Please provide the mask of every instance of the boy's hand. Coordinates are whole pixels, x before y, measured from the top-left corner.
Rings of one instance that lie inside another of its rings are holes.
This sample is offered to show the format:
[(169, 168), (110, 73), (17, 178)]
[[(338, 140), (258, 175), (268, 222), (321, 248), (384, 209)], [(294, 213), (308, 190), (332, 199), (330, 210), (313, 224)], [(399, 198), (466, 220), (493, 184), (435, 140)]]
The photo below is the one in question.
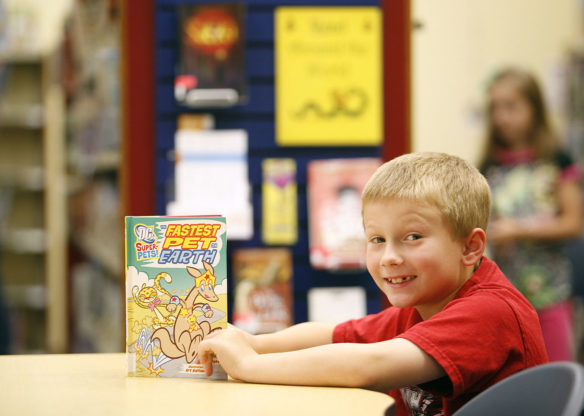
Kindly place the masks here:
[(198, 353), (198, 361), (205, 366), (205, 371), (207, 376), (212, 375), (213, 371), (212, 364), (214, 354), (226, 372), (232, 377), (236, 379), (242, 379), (244, 374), (243, 365), (249, 358), (257, 355), (250, 343), (252, 337), (243, 331), (229, 325), (228, 329), (215, 332), (211, 334), (200, 343)]

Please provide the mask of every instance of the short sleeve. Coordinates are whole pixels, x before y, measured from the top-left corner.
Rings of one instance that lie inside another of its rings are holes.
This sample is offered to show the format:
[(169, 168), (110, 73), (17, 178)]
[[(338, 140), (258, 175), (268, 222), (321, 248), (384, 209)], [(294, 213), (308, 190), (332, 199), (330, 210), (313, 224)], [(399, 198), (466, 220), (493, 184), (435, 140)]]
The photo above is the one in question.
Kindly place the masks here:
[(574, 162), (573, 158), (565, 151), (558, 151), (555, 158), (556, 163), (560, 169), (561, 173), (560, 178), (563, 181), (580, 181), (582, 177), (582, 171), (580, 166)]
[(523, 343), (520, 326), (512, 308), (501, 297), (478, 294), (472, 297), (458, 299), (452, 302), (439, 314), (415, 326), (400, 336), (412, 342), (434, 358), (444, 369), (452, 383), (452, 392), (442, 392), (454, 398), (464, 393), (481, 391), (493, 383), (494, 379), (501, 370), (513, 358), (517, 359), (524, 356)]
[(403, 332), (408, 327), (420, 320), (419, 316), (413, 308), (407, 308), (403, 309), (390, 307), (378, 313), (360, 319), (350, 320), (337, 325), (334, 329), (333, 334), (333, 342), (337, 343), (340, 342), (365, 343), (378, 342), (388, 340)]

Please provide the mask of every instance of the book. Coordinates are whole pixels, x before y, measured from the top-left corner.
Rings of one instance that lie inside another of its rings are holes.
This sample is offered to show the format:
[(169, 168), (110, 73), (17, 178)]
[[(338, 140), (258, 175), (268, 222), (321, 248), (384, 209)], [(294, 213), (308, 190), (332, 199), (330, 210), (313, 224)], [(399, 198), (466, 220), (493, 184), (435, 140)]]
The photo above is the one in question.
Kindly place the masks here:
[(292, 305), (292, 257), (291, 250), (287, 248), (245, 248), (234, 251), (232, 258), (235, 296), (233, 314), (233, 321), (234, 325), (252, 334), (268, 333), (281, 330), (291, 325), (293, 320)]
[[(227, 285), (226, 222), (223, 216), (194, 216), (176, 217), (154, 216), (129, 216), (125, 218), (126, 260), (126, 340), (127, 374), (131, 376), (162, 377), (185, 377), (206, 378), (203, 366), (196, 363), (199, 344), (207, 335), (227, 328)], [(227, 379), (226, 373), (214, 359), (212, 379)]]
[(360, 270), (365, 269), (365, 253), (366, 243), (361, 214), (361, 194), (366, 183), (382, 162), (377, 158), (352, 158), (344, 159), (312, 160), (307, 167), (307, 179), (309, 223), (309, 241), (310, 263), (315, 269), (338, 270)]
[(262, 239), (265, 244), (274, 245), (292, 245), (296, 243), (298, 237), (297, 200), (296, 161), (290, 158), (267, 158), (262, 161), (262, 210), (263, 214), (262, 225)]
[(175, 100), (181, 105), (194, 108), (230, 107), (245, 102), (247, 94), (247, 83), (245, 77), (245, 7), (242, 2), (216, 4), (211, 2), (206, 4), (185, 4), (177, 6), (179, 53), (178, 67), (175, 79)]

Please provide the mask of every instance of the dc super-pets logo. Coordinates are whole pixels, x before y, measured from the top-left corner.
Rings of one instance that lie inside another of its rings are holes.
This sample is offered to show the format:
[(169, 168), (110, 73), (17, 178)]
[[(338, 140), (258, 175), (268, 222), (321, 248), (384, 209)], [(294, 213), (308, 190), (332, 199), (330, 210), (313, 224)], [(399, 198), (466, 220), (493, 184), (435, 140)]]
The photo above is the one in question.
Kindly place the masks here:
[(142, 224), (137, 224), (134, 228), (134, 233), (136, 237), (135, 249), (136, 253), (136, 259), (139, 261), (143, 260), (156, 258), (158, 257), (159, 249), (158, 245), (156, 243), (157, 237), (154, 231), (154, 226), (150, 227)]

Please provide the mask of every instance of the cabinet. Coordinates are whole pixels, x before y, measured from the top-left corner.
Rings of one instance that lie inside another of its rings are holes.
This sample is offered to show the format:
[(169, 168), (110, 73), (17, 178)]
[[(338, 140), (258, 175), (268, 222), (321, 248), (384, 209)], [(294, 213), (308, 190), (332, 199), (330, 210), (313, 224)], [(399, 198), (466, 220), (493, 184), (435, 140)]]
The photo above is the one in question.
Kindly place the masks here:
[(66, 221), (64, 159), (64, 101), (60, 81), (60, 55), (53, 53), (28, 55), (11, 53), (0, 56), (1, 77), (0, 88), (0, 271), (9, 313), (12, 343), (11, 349), (14, 353), (37, 352), (65, 352), (68, 343), (66, 264)]

